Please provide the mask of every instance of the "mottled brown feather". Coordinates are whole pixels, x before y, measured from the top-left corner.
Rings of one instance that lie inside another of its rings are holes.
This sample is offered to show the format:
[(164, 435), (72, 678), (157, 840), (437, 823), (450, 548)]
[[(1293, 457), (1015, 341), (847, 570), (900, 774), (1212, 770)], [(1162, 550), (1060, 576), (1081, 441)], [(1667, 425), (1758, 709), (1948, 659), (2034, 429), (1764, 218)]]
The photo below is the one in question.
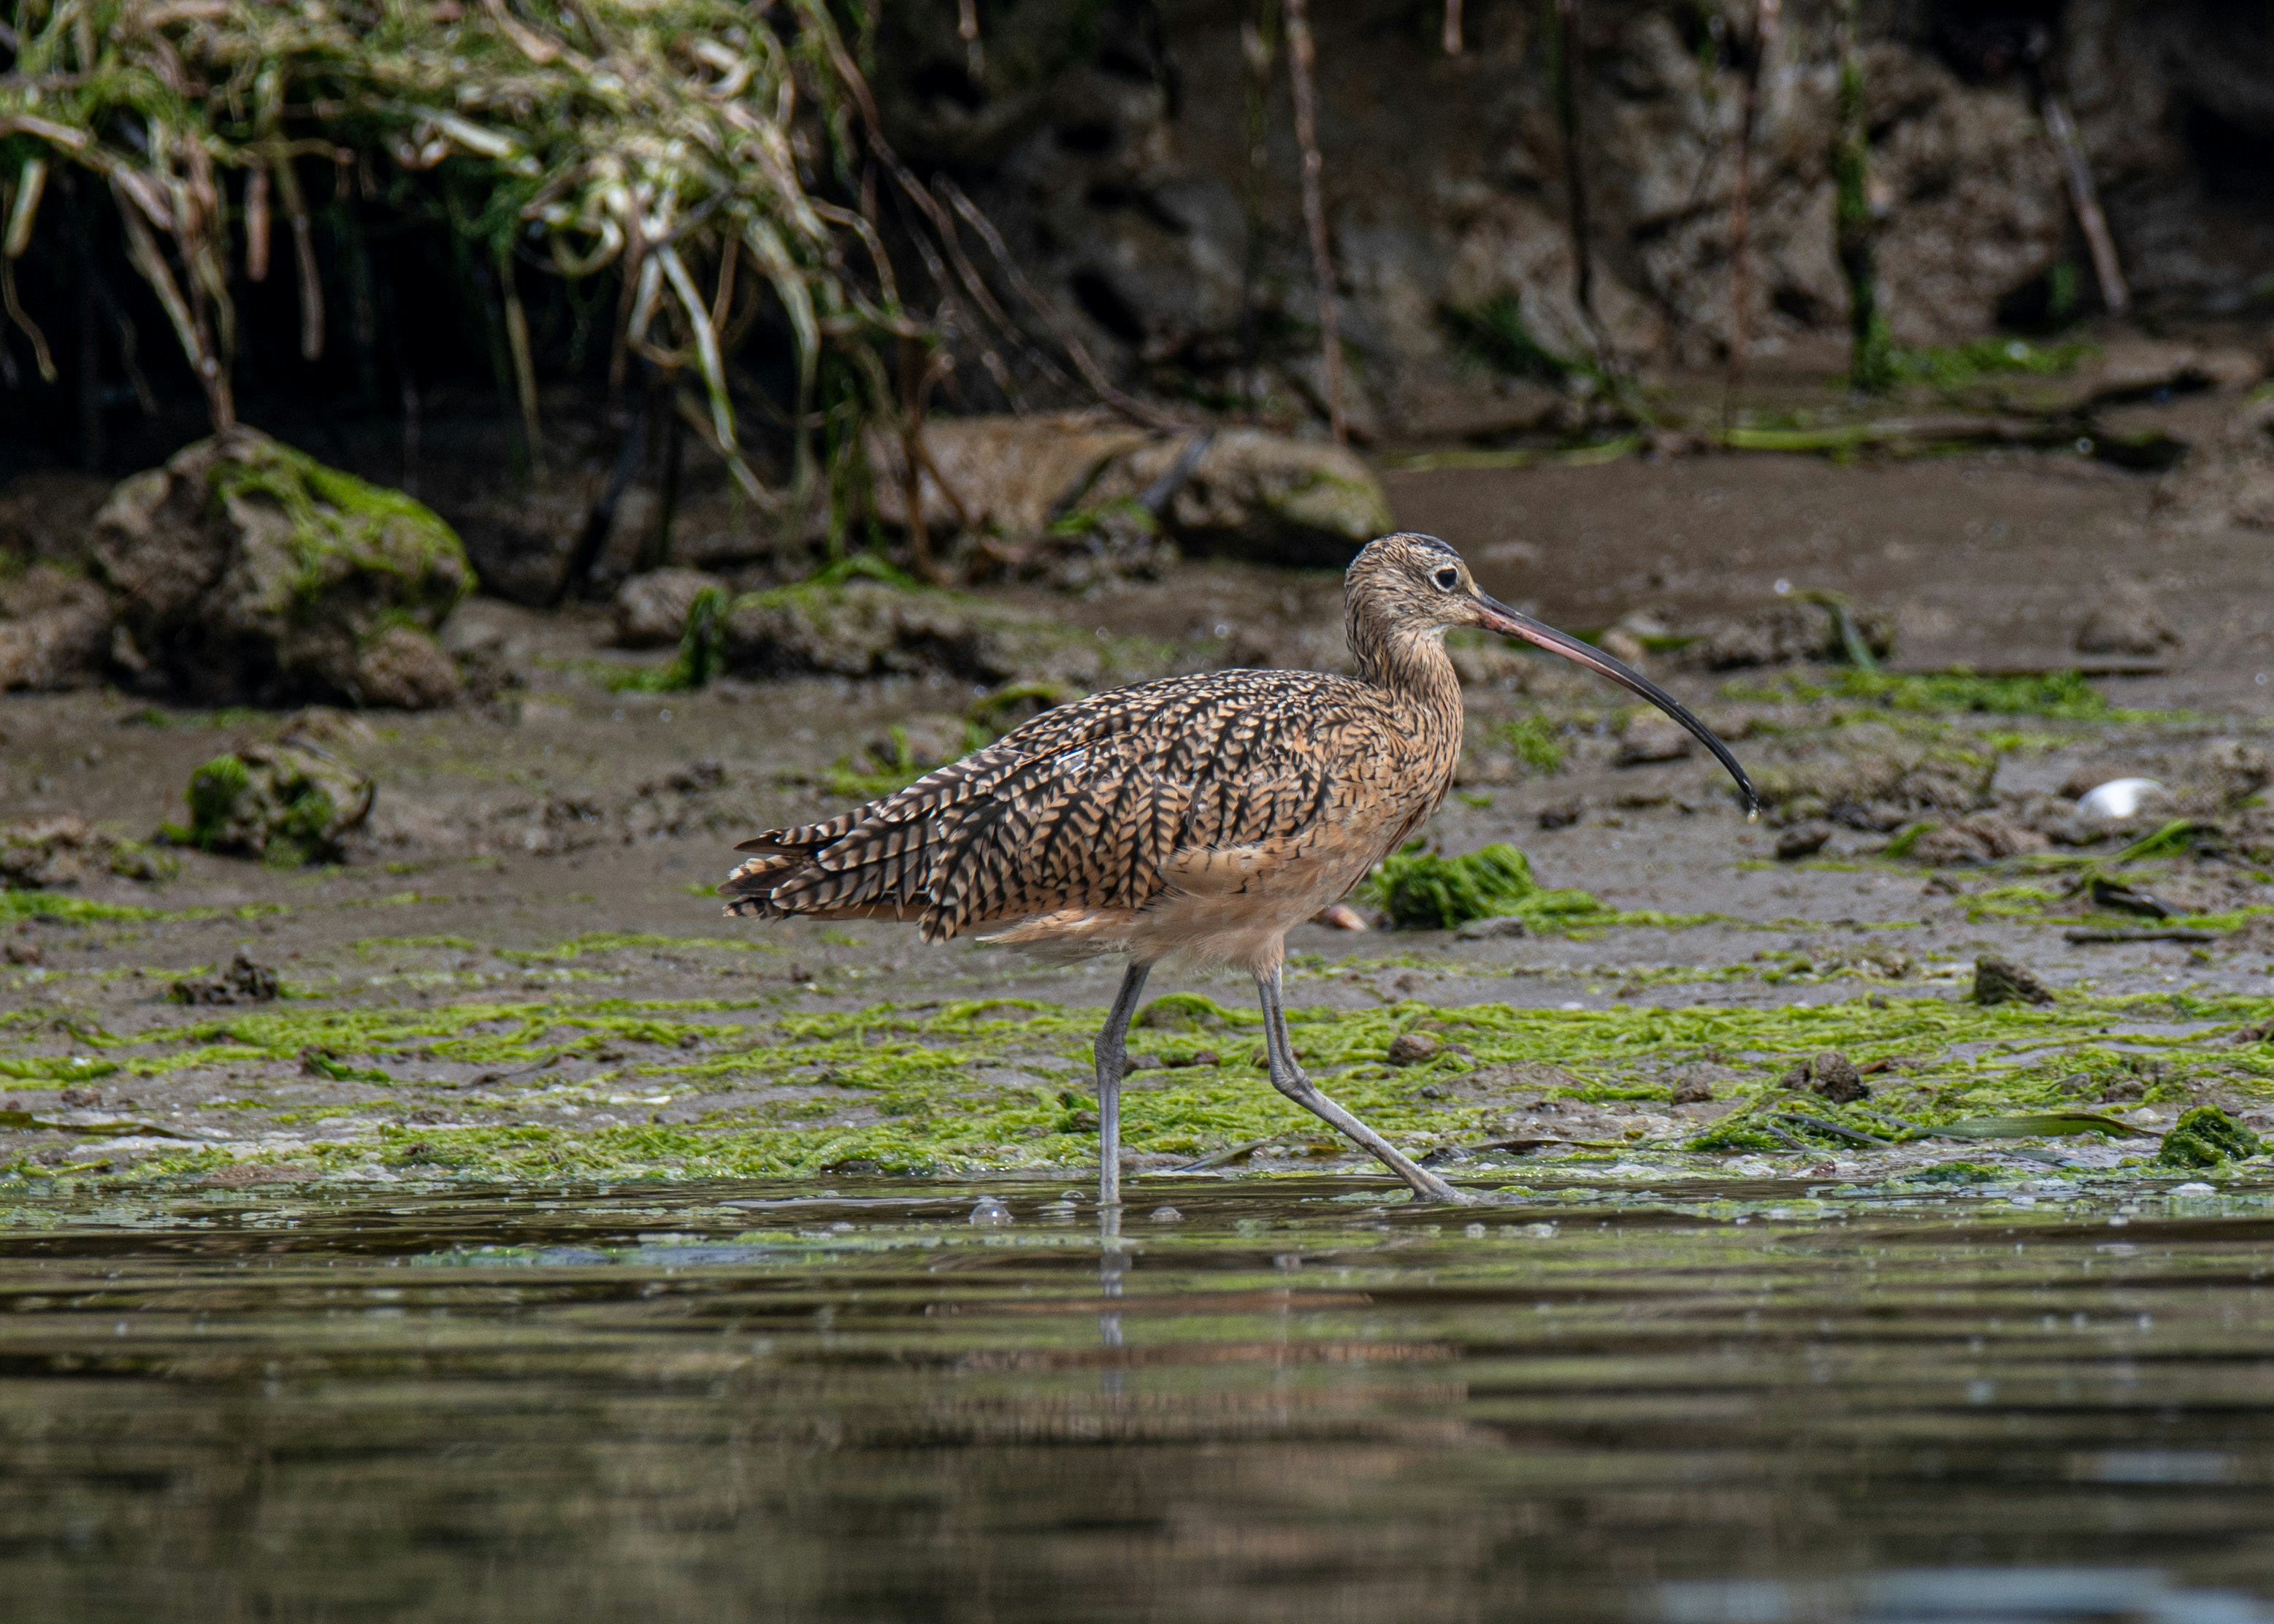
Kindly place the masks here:
[(1431, 603), (1415, 604), (1417, 573), (1453, 556), (1432, 538), (1402, 537), (1374, 544), (1352, 568), (1347, 621), (1358, 675), (1243, 668), (1168, 679), (1103, 693), (1043, 713), (1003, 739), (894, 793), (819, 823), (769, 831), (737, 848), (755, 854), (720, 888), (734, 914), (914, 918), (929, 941), (1019, 921), (1126, 921), (1184, 886), (1244, 892), (1289, 864), (1312, 884), (1345, 891), (1382, 853), (1418, 828), (1447, 793), (1460, 748), (1462, 703)]

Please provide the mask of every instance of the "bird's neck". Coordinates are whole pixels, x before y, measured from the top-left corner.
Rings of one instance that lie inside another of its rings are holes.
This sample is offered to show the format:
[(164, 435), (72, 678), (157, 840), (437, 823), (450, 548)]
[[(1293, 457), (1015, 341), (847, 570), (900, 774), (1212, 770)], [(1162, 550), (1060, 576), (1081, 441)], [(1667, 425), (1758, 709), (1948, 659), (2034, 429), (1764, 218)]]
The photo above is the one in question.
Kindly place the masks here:
[(1361, 679), (1383, 689), (1430, 720), (1449, 726), (1457, 749), (1463, 709), (1458, 679), (1444, 645), (1442, 628), (1383, 628), (1361, 614), (1352, 614), (1348, 628), (1349, 639)]

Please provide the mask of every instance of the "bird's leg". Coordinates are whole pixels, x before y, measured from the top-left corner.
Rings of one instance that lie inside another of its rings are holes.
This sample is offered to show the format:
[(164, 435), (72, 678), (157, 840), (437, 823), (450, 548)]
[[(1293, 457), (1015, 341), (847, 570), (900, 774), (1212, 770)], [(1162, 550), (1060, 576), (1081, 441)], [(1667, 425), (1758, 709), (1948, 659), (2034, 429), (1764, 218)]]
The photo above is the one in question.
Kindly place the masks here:
[(1296, 1064), (1282, 1003), (1280, 970), (1275, 966), (1268, 975), (1258, 975), (1257, 985), (1265, 1023), (1267, 1055), (1271, 1082), (1284, 1095), (1325, 1121), (1375, 1156), (1412, 1187), (1418, 1199), (1448, 1204), (1470, 1205), (1477, 1199), (1458, 1191), (1439, 1177), (1419, 1166), (1359, 1119), (1320, 1091)]
[(1119, 1206), (1119, 1119), (1120, 1089), (1126, 1065), (1126, 1038), (1151, 966), (1145, 963), (1132, 963), (1125, 975), (1108, 1019), (1095, 1044), (1096, 1091), (1101, 1167), (1099, 1205), (1109, 1212)]

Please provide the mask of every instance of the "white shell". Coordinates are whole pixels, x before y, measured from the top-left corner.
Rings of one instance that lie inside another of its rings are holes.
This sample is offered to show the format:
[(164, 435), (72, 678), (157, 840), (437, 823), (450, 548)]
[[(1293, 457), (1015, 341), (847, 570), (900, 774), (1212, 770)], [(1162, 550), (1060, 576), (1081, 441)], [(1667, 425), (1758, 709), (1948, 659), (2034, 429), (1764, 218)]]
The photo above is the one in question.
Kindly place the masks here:
[(2142, 778), (2124, 778), (2103, 783), (2082, 796), (2077, 803), (2079, 812), (2090, 817), (2120, 820), (2135, 817), (2150, 801), (2170, 799), (2168, 790), (2158, 781)]

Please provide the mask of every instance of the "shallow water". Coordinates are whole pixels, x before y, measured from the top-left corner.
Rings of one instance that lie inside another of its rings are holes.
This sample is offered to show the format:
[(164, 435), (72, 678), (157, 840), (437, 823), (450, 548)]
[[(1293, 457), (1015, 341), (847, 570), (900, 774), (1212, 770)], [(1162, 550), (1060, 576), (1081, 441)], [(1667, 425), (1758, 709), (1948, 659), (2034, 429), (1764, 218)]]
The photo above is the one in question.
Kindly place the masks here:
[(1798, 1189), (1728, 1186), (1611, 1207), (1567, 1199), (1462, 1214), (1386, 1204), (1380, 1186), (1251, 1179), (1142, 1184), (1118, 1242), (1035, 1184), (588, 1189), (530, 1193), (160, 1199), (107, 1207), (19, 1199), (0, 1241), (0, 1588), (22, 1619), (1329, 1620), (2274, 1619), (2274, 1226), (2261, 1191), (2092, 1202), (1808, 1201)]

